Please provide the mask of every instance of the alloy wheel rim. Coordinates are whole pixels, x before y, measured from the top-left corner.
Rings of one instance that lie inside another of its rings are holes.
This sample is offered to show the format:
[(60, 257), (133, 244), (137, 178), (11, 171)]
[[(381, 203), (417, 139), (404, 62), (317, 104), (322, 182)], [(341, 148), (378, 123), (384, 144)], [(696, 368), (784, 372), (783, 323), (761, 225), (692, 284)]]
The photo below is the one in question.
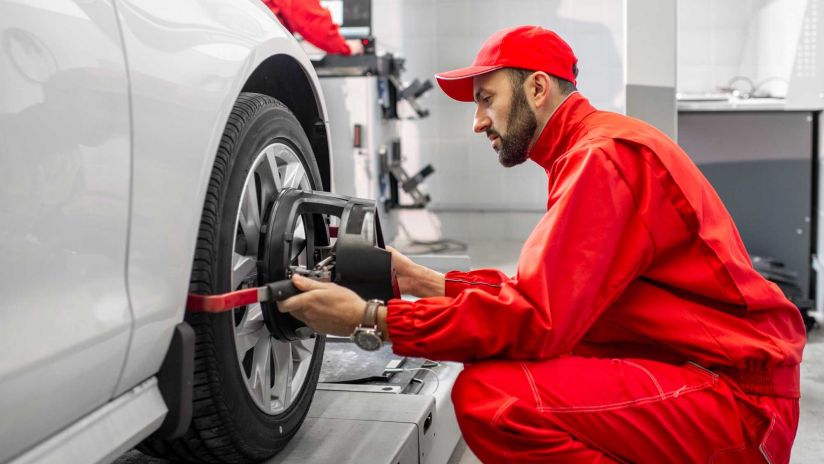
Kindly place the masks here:
[[(261, 303), (234, 308), (234, 337), (238, 362), (247, 390), (257, 406), (265, 413), (274, 415), (283, 413), (293, 404), (298, 393), (306, 382), (315, 346), (315, 338), (283, 343), (273, 338), (265, 323)], [(256, 157), (245, 180), (236, 219), (231, 276), (232, 290), (257, 286), (257, 261), (261, 259), (259, 247), (262, 220), (265, 212), (280, 190), (287, 188), (312, 190), (310, 179), (302, 162), (295, 149), (283, 141), (276, 141), (263, 148)], [(303, 221), (299, 219), (296, 224), (290, 257), (300, 265), (306, 265), (308, 258), (305, 244), (306, 234)]]

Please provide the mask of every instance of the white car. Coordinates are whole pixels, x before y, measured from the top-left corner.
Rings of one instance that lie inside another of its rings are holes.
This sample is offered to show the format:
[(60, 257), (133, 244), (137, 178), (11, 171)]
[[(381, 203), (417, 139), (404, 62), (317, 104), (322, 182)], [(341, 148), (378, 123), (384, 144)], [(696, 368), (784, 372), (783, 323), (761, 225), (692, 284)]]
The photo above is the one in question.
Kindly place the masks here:
[[(259, 303), (220, 314), (186, 314), (188, 293), (220, 293), (257, 284), (259, 271), (267, 266), (261, 248), (264, 218), (280, 188), (323, 189), (330, 185), (328, 125), (316, 75), (298, 44), (259, 0), (0, 0), (0, 353), (0, 462), (107, 462), (139, 443), (142, 451), (176, 460), (212, 462), (250, 462), (272, 456), (294, 435), (305, 416), (318, 379), (324, 342), (322, 337), (290, 341), (270, 334)], [(310, 225), (297, 224), (295, 237), (308, 237)], [(306, 247), (293, 249), (293, 260), (305, 259)]]

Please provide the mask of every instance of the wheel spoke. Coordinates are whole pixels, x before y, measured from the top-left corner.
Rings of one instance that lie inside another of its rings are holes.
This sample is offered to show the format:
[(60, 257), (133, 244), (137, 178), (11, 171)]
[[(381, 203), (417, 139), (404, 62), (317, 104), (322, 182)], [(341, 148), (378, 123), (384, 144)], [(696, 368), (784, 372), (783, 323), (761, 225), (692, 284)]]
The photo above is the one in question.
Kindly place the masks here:
[(302, 361), (306, 359), (311, 357), (313, 354), (315, 343), (315, 339), (299, 340), (293, 343), (293, 354), (298, 360)]
[(286, 188), (300, 188), (306, 176), (302, 163), (296, 160), (288, 163), (283, 176), (283, 186)]
[(233, 261), (231, 281), (232, 289), (237, 289), (243, 282), (245, 280), (256, 271), (257, 263), (256, 258), (242, 255), (234, 251), (233, 256)]
[(277, 160), (275, 156), (275, 150), (274, 146), (269, 146), (265, 151), (260, 163), (256, 168), (256, 172), (259, 176), (262, 202), (262, 207), (261, 211), (265, 212), (275, 193), (279, 192), (282, 188), (282, 181), (278, 171)]
[(248, 305), (244, 315), (240, 323), (235, 327), (237, 354), (240, 362), (242, 363), (246, 353), (258, 344), (261, 338), (269, 338), (269, 333), (264, 322), (262, 310), (260, 304)]
[(300, 340), (292, 343), (292, 351), (293, 359), (296, 365), (292, 382), (292, 390), (297, 391), (303, 383), (308, 373), (311, 363), (311, 359), (313, 355), (315, 341), (312, 339), (310, 340)]
[(272, 399), (279, 402), (282, 408), (287, 407), (291, 400), (291, 383), (293, 375), (293, 361), (291, 344), (286, 342), (273, 341), (272, 346), (272, 352), (274, 357), (275, 373), (275, 380), (272, 393)]
[(260, 337), (253, 349), (254, 350), (250, 380), (250, 386), (253, 393), (261, 400), (263, 404), (268, 404), (270, 398), (272, 393), (271, 384), (271, 349), (272, 341), (271, 337)]
[(298, 218), (296, 227), (293, 233), (293, 238), (291, 246), (290, 262), (297, 264), (295, 261), (306, 248), (306, 232), (303, 220), (302, 218)]
[(239, 219), (240, 225), (246, 240), (246, 255), (257, 255), (260, 230), (261, 226), (261, 217), (254, 177), (250, 177), (247, 181), (240, 207), (240, 215)]

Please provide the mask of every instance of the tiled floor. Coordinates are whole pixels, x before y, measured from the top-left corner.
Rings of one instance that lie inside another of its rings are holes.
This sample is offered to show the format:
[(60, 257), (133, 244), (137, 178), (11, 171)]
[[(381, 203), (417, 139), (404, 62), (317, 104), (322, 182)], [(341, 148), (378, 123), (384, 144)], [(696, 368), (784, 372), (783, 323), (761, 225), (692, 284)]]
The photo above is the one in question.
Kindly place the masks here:
[[(800, 404), (800, 422), (791, 460), (791, 464), (816, 464), (824, 462), (824, 399), (824, 330), (819, 328), (811, 333), (804, 354), (804, 361), (802, 365), (802, 396)], [(514, 275), (521, 243), (504, 241), (470, 242), (467, 252), (470, 256), (473, 268), (490, 267), (500, 269), (509, 275)], [(472, 464), (480, 462), (462, 442), (448, 464)]]

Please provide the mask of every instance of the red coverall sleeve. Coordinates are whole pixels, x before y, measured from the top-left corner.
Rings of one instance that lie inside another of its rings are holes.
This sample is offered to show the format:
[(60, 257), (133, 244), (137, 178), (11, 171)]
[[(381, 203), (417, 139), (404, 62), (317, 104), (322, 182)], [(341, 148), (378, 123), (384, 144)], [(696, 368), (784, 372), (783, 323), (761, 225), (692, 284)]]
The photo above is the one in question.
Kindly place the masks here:
[(548, 210), (525, 244), (520, 256), (517, 278), (511, 279), (485, 271), (466, 273), (462, 277), (485, 278), (488, 285), (467, 286), (453, 297), (448, 283), (446, 297), (425, 298), (412, 302), (394, 299), (388, 303), (387, 324), (394, 351), (402, 355), (468, 362), (491, 358), (524, 359), (545, 359), (570, 352), (599, 316), (651, 262), (654, 252), (651, 235), (638, 210), (638, 206), (629, 186), (606, 152), (600, 149), (568, 154), (556, 162), (550, 175), (551, 186)]
[(344, 38), (340, 35), (339, 28), (332, 20), (330, 12), (321, 6), (318, 0), (290, 0), (281, 7), (281, 16), (286, 23), (285, 27), (294, 33), (298, 33), (306, 40), (328, 53), (334, 54), (349, 55), (351, 51)]
[(509, 277), (497, 270), (493, 269), (481, 269), (467, 272), (457, 271), (450, 271), (445, 276), (445, 296), (450, 297), (455, 297), (463, 291), (472, 288), (483, 290), (497, 295), (503, 282), (509, 280)]

